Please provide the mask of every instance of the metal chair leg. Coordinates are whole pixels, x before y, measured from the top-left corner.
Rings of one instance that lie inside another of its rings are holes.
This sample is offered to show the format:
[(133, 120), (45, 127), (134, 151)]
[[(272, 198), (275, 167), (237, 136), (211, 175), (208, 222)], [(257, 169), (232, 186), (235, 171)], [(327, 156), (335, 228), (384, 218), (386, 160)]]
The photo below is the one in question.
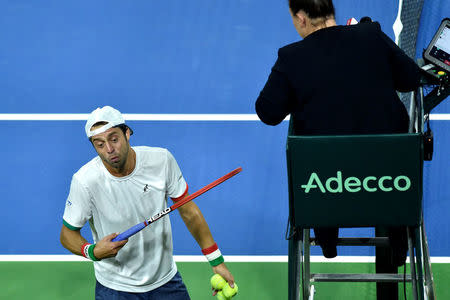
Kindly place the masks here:
[(417, 289), (417, 280), (416, 273), (415, 258), (415, 254), (412, 239), (412, 235), (411, 228), (407, 226), (407, 234), (408, 246), (410, 261), (411, 276), (412, 282), (412, 288), (413, 298), (414, 300), (418, 300)]
[(301, 257), (300, 250), (302, 243), (301, 238), (302, 240), (302, 233), (299, 229), (289, 240), (288, 271), (288, 300), (299, 300), (300, 290), (300, 278), (301, 274), (300, 270), (301, 266)]
[(425, 289), (424, 272), (423, 256), (422, 247), (422, 242), (423, 242), (421, 238), (420, 228), (418, 227), (413, 229), (414, 234), (415, 233), (414, 237), (416, 254), (418, 279), (418, 295), (421, 300), (425, 299), (424, 294)]
[(421, 231), (421, 235), (422, 249), (424, 259), (423, 264), (424, 264), (425, 284), (425, 298), (429, 300), (435, 300), (435, 292), (434, 287), (433, 276), (431, 266), (429, 250), (428, 245), (425, 228), (424, 224), (422, 223), (420, 227)]
[(309, 228), (303, 230), (303, 239), (304, 243), (303, 247), (304, 251), (304, 264), (303, 281), (302, 285), (303, 289), (303, 299), (305, 300), (310, 298), (310, 292), (311, 286), (310, 282), (311, 278), (310, 263), (310, 229)]

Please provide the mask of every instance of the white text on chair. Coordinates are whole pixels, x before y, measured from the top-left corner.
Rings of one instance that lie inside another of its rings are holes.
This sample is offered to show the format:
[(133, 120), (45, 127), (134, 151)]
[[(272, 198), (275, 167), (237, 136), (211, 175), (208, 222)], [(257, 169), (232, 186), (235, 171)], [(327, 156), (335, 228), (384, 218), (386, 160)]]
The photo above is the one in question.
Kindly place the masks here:
[(345, 191), (352, 193), (359, 192), (362, 190), (369, 192), (377, 192), (375, 191), (390, 192), (394, 190), (394, 189), (401, 192), (407, 191), (411, 186), (411, 182), (410, 178), (404, 175), (400, 175), (396, 177), (388, 176), (382, 176), (378, 178), (374, 176), (368, 176), (362, 179), (362, 180), (357, 177), (348, 177), (343, 180), (342, 171), (337, 171), (336, 177), (331, 177), (325, 180), (325, 187), (323, 184), (317, 173), (313, 172), (310, 176), (307, 184), (301, 186), (305, 193), (309, 193), (311, 190), (319, 188), (322, 193), (330, 192), (331, 193), (343, 193)]

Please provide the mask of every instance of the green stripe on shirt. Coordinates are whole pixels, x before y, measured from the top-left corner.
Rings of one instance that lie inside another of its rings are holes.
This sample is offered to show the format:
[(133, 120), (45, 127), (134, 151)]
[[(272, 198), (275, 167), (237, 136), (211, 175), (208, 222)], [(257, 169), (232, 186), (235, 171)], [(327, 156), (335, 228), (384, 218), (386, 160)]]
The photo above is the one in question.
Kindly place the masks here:
[(64, 226), (65, 226), (69, 229), (73, 231), (77, 231), (81, 229), (82, 228), (76, 227), (75, 227), (71, 225), (68, 223), (63, 219), (63, 222)]

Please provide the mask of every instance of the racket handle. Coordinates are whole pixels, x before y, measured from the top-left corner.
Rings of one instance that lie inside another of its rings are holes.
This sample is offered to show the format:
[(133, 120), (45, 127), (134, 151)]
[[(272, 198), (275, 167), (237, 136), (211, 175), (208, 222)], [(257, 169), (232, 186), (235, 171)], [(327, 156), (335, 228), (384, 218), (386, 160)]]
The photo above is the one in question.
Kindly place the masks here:
[(130, 228), (122, 233), (121, 233), (113, 239), (112, 240), (113, 242), (120, 241), (124, 240), (142, 230), (142, 229), (146, 227), (145, 223), (143, 222), (142, 222)]

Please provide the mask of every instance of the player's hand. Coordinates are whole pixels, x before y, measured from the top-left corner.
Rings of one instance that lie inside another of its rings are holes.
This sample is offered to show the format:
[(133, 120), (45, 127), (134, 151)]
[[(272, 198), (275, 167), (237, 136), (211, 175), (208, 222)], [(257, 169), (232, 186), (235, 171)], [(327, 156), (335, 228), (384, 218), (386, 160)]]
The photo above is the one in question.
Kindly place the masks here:
[(97, 243), (94, 249), (94, 256), (98, 259), (102, 259), (106, 258), (115, 257), (119, 251), (128, 241), (128, 239), (122, 241), (112, 242), (111, 240), (118, 236), (118, 233), (114, 233), (107, 236), (106, 236)]
[[(222, 276), (228, 283), (233, 289), (234, 285), (234, 278), (233, 276), (226, 266), (225, 263), (222, 263), (218, 265), (214, 267), (213, 268), (213, 272)], [(216, 295), (218, 291), (216, 290), (213, 291), (213, 296), (215, 296)]]

